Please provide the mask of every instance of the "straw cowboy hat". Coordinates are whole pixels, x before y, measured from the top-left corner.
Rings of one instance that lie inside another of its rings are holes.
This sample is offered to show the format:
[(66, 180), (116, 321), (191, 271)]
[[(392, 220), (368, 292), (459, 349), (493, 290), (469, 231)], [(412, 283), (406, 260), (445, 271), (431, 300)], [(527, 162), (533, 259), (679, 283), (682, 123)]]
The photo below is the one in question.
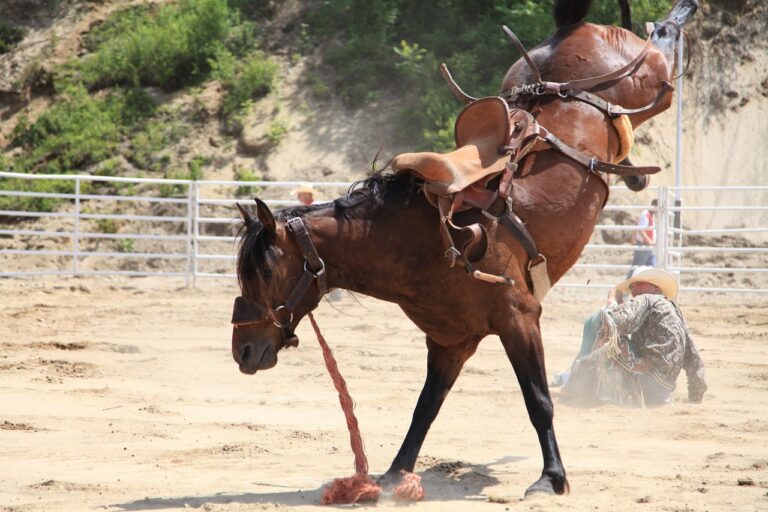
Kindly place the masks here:
[(301, 193), (308, 193), (314, 195), (316, 192), (311, 183), (303, 182), (297, 188), (293, 189), (290, 193), (291, 196), (296, 196)]
[(660, 288), (664, 296), (672, 300), (676, 299), (679, 289), (677, 281), (673, 275), (666, 271), (646, 266), (641, 266), (634, 269), (630, 278), (619, 284), (616, 288), (625, 293), (629, 291), (629, 287), (632, 283), (639, 282), (646, 282), (655, 285)]

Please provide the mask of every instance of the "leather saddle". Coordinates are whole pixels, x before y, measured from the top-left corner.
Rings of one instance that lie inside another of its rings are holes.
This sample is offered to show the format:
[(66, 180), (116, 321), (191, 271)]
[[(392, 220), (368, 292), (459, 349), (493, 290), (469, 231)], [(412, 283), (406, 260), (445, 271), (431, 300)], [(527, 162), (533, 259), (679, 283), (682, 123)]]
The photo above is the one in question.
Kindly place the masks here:
[[(438, 206), (438, 197), (451, 197), (458, 193), (462, 200), (460, 204), (454, 204), (454, 212), (474, 207), (487, 209), (499, 195), (505, 200), (509, 195), (513, 170), (509, 167), (510, 155), (520, 148), (525, 142), (538, 135), (538, 127), (532, 115), (523, 110), (515, 109), (510, 111), (506, 101), (499, 97), (487, 97), (473, 102), (462, 110), (455, 123), (455, 139), (457, 150), (444, 154), (428, 152), (400, 154), (393, 159), (391, 166), (396, 173), (408, 172), (424, 180), (424, 191), (432, 204)], [(502, 179), (496, 191), (488, 187), (489, 183), (502, 173), (509, 175), (507, 180)]]
[(500, 97), (487, 97), (472, 102), (461, 111), (455, 123), (455, 139), (457, 150), (444, 154), (429, 152), (399, 154), (393, 160), (391, 165), (395, 173), (409, 172), (424, 181), (423, 190), (428, 200), (439, 209), (441, 218), (440, 232), (451, 266), (459, 259), (474, 277), (496, 283), (513, 284), (509, 277), (487, 274), (475, 269), (472, 264), (482, 259), (488, 245), (486, 228), (477, 222), (467, 226), (458, 226), (452, 221), (455, 213), (477, 207), (500, 222), (503, 216), (511, 214), (517, 221), (517, 228), (523, 230), (529, 244), (523, 243), (527, 250), (532, 244), (534, 252), (528, 251), (532, 258), (540, 256), (530, 236), (510, 208), (512, 180), (519, 161), (535, 143), (539, 134), (539, 126), (531, 114), (521, 109), (510, 110), (506, 101)]

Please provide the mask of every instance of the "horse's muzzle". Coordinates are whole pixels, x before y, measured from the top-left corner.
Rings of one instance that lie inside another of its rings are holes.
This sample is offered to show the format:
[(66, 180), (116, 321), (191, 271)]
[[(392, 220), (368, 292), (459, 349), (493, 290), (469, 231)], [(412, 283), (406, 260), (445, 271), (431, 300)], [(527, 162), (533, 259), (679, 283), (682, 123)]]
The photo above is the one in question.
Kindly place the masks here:
[(233, 357), (238, 364), (241, 372), (249, 375), (253, 375), (259, 370), (265, 370), (274, 367), (277, 363), (277, 355), (273, 345), (266, 343), (258, 346), (252, 342), (245, 342), (233, 347)]

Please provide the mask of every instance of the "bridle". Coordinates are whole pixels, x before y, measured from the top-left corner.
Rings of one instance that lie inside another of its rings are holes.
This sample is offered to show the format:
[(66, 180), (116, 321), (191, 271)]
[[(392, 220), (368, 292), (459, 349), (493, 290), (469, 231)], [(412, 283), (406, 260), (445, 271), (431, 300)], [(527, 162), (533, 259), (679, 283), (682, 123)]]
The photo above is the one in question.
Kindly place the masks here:
[(293, 331), (294, 312), (312, 284), (316, 281), (318, 288), (319, 296), (322, 297), (328, 290), (324, 262), (320, 257), (310, 237), (306, 226), (300, 217), (293, 217), (287, 221), (287, 230), (293, 234), (304, 260), (302, 275), (283, 304), (273, 308), (262, 305), (245, 296), (239, 296), (235, 299), (232, 318), (231, 322), (235, 329), (268, 321), (272, 322), (281, 331), (283, 347), (298, 346), (298, 340)]

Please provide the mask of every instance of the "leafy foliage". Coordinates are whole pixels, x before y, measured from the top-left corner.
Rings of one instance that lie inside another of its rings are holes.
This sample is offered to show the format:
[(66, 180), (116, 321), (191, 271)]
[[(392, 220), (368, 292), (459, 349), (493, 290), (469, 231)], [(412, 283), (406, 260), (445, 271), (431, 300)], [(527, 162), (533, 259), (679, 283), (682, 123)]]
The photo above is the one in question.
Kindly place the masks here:
[[(183, 115), (156, 104), (147, 91), (146, 86), (156, 86), (171, 90), (194, 85), (211, 78), (218, 78), (224, 87), (223, 114), (225, 118), (238, 116), (245, 112), (253, 99), (270, 91), (274, 85), (278, 70), (277, 64), (256, 49), (257, 24), (241, 19), (237, 6), (246, 2), (250, 13), (267, 13), (268, 3), (233, 0), (182, 0), (168, 4), (142, 4), (117, 11), (85, 36), (84, 45), (91, 53), (80, 59), (74, 59), (58, 69), (55, 75), (56, 99), (35, 121), (23, 115), (11, 135), (11, 146), (21, 148), (21, 153), (3, 165), (15, 171), (52, 174), (78, 172), (97, 164), (92, 171), (101, 174), (112, 174), (121, 167), (115, 156), (121, 154), (137, 168), (152, 171), (163, 171), (169, 167), (170, 157), (164, 149), (187, 134), (190, 126), (179, 119)], [(197, 176), (202, 172), (200, 162), (193, 162), (190, 173)], [(187, 176), (186, 171), (167, 171)]]
[[(235, 180), (247, 182), (254, 181), (259, 181), (260, 177), (250, 168), (239, 167), (235, 169)], [(236, 188), (235, 193), (238, 197), (249, 196), (255, 196), (261, 191), (260, 187), (249, 185), (241, 185)]]
[[(74, 182), (62, 180), (29, 180), (13, 178), (2, 178), (0, 181), (0, 189), (27, 192), (31, 192), (63, 194), (70, 194), (74, 193)], [(24, 196), (26, 197), (10, 196), (0, 196), (0, 209), (4, 210), (27, 211), (52, 212), (61, 201), (59, 198)]]
[(230, 52), (223, 50), (218, 52), (215, 59), (211, 61), (214, 77), (220, 80), (227, 92), (223, 101), (222, 110), (226, 118), (239, 116), (246, 110), (249, 103), (252, 99), (266, 94), (272, 89), (278, 70), (277, 62), (267, 58), (261, 51), (254, 51), (239, 60)]
[(229, 9), (226, 0), (186, 0), (176, 4), (170, 4), (155, 8), (146, 6), (131, 9), (107, 23), (88, 38), (87, 44), (95, 52), (79, 65), (82, 80), (91, 86), (102, 86), (112, 84), (152, 85), (171, 90), (200, 82), (210, 72), (210, 60), (220, 48), (226, 47), (227, 38), (238, 23), (236, 12)]
[[(478, 97), (497, 93), (505, 72), (518, 56), (499, 28), (503, 24), (509, 25), (530, 49), (554, 32), (552, 12), (555, 0), (448, 0), (441, 2), (413, 2), (406, 0), (340, 0), (325, 3), (312, 17), (315, 38), (331, 43), (324, 55), (324, 63), (332, 68), (335, 81), (332, 85), (347, 101), (358, 105), (370, 100), (385, 86), (400, 94), (406, 105), (402, 113), (401, 133), (405, 139), (419, 141), (422, 147), (445, 149), (453, 146), (452, 129), (458, 107), (438, 73), (438, 64), (445, 61), (457, 80), (468, 93)], [(637, 0), (632, 3), (634, 24), (640, 28), (643, 21), (660, 18), (670, 8), (671, 0)], [(586, 20), (606, 24), (618, 24), (621, 18), (616, 0), (597, 0)]]
[(24, 35), (24, 31), (21, 29), (13, 26), (2, 20), (0, 20), (0, 55), (7, 52), (23, 39)]
[(131, 89), (108, 95), (101, 99), (90, 96), (82, 85), (67, 86), (62, 92), (61, 100), (45, 112), (32, 124), (24, 116), (14, 129), (12, 135), (12, 145), (23, 148), (24, 152), (14, 163), (14, 170), (19, 171), (47, 173), (51, 174), (70, 173), (89, 165), (109, 158), (114, 152), (120, 139), (120, 134), (153, 113), (154, 105), (141, 89)]

